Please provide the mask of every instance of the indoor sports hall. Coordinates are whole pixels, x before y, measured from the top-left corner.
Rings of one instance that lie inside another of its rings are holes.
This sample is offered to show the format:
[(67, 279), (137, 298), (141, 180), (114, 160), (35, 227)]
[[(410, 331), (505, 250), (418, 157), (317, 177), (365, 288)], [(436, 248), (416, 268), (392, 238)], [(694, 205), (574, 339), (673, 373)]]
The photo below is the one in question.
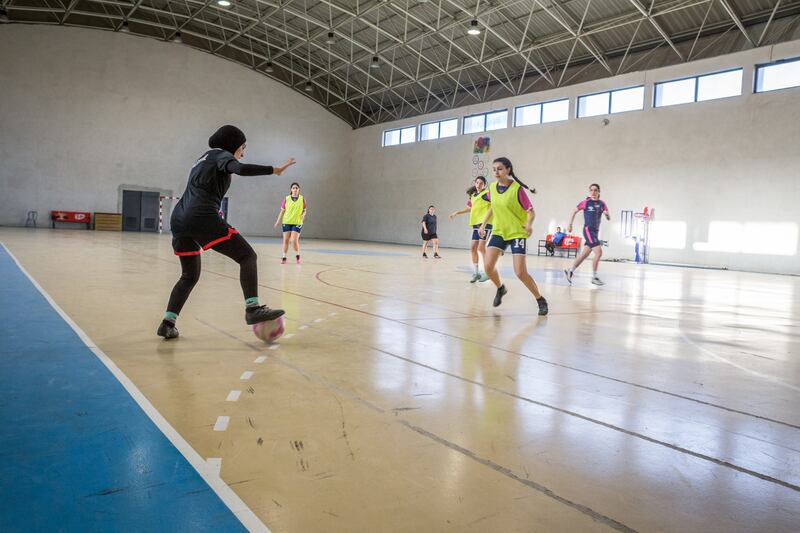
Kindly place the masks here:
[(798, 532), (800, 523), (800, 0), (0, 0), (0, 532), (130, 532)]

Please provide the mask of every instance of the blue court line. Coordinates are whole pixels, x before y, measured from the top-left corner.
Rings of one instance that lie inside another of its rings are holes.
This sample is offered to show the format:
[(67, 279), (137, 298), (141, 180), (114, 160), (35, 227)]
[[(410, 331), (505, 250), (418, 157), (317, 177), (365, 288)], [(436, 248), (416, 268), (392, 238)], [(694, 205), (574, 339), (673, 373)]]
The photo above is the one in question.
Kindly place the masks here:
[(100, 531), (206, 531), (223, 532), (246, 531), (242, 524), (173, 444), (164, 435), (108, 369), (40, 293), (0, 245), (0, 437), (0, 532), (56, 531), (73, 532)]

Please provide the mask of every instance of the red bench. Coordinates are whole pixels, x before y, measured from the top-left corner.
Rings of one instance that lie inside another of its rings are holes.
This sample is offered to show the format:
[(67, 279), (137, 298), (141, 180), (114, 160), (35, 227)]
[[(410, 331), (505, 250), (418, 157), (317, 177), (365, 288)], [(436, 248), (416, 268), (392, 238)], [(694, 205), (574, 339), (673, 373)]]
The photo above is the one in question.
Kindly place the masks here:
[[(567, 235), (562, 239), (561, 244), (555, 246), (555, 252), (566, 252), (566, 257), (576, 257), (581, 245), (581, 238), (575, 236)], [(546, 245), (548, 242), (552, 242), (553, 236), (552, 234), (548, 234), (545, 240), (539, 240), (537, 255), (547, 255), (547, 250)]]
[(91, 212), (78, 212), (70, 211), (56, 210), (51, 212), (51, 227), (55, 229), (55, 223), (59, 222), (78, 223), (85, 224), (87, 229), (91, 229)]

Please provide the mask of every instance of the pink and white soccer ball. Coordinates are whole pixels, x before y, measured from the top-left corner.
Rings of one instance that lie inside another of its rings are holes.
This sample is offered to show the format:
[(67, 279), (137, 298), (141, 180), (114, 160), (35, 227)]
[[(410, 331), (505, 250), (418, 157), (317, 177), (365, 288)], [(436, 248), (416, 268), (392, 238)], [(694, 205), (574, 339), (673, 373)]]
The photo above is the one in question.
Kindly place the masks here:
[(272, 343), (282, 336), (285, 331), (285, 326), (283, 317), (281, 316), (274, 320), (261, 322), (253, 325), (252, 326), (255, 336), (267, 343)]

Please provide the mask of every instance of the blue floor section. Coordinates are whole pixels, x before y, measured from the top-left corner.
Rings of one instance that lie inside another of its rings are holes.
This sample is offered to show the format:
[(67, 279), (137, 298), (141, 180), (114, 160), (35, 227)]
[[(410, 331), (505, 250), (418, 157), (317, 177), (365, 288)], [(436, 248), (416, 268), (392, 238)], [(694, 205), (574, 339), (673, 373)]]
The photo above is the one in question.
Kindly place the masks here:
[(0, 246), (0, 532), (62, 531), (66, 532), (109, 531), (212, 531), (217, 532), (246, 531), (239, 521), (141, 409), (111, 373), (90, 350), (22, 273), (7, 252)]

